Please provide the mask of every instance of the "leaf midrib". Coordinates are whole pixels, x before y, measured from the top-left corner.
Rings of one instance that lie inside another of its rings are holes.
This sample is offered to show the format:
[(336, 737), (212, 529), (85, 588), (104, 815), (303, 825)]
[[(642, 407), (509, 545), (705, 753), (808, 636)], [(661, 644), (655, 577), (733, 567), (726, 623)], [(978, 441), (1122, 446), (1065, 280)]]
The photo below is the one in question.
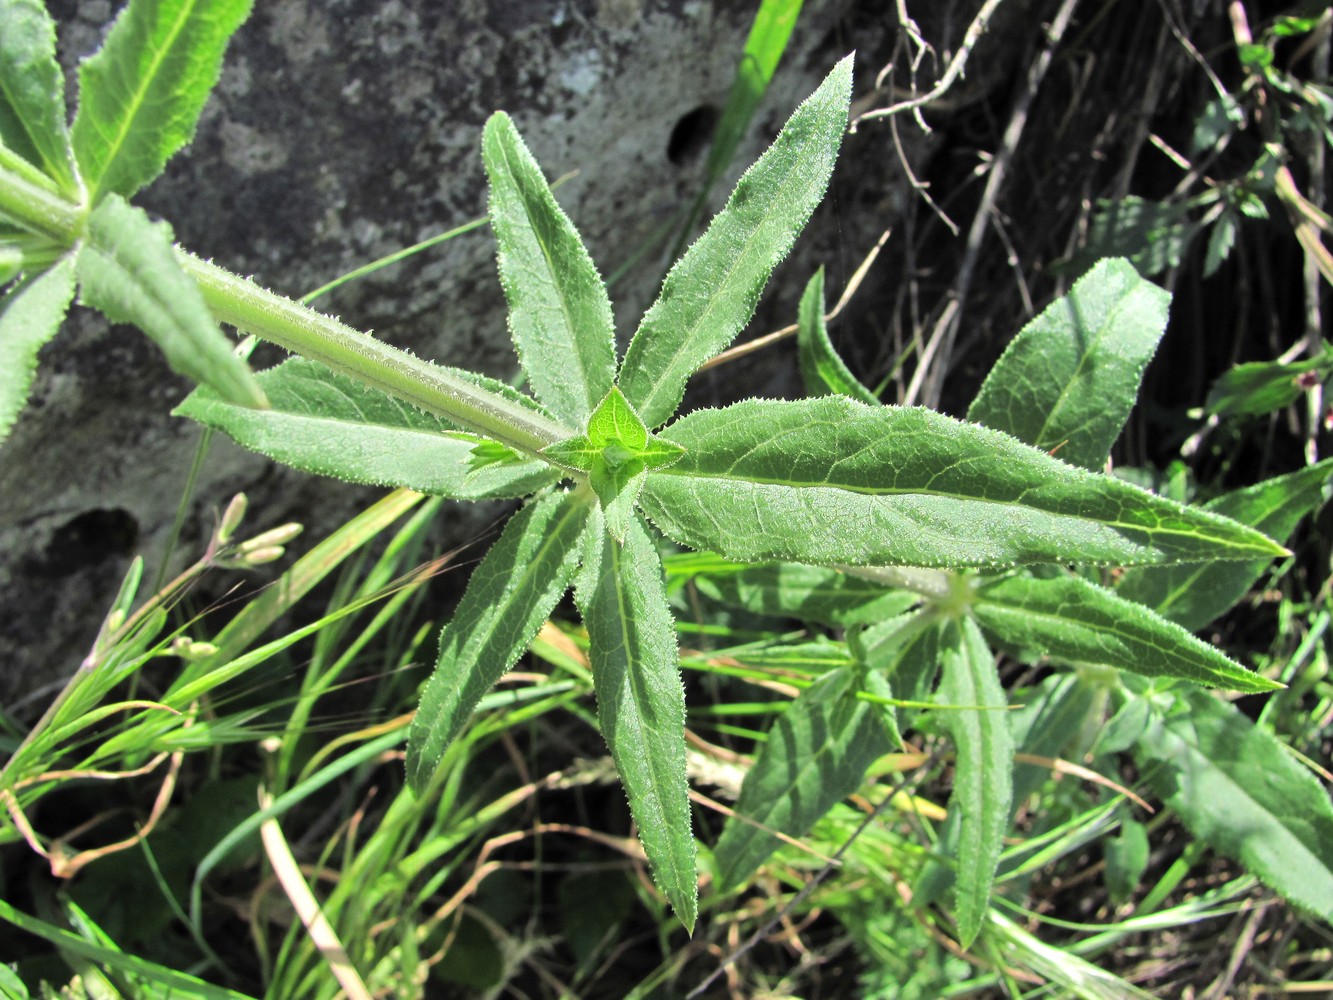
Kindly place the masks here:
[[(742, 252), (736, 255), (731, 266), (725, 270), (725, 281), (717, 283), (718, 293), (711, 296), (695, 322), (688, 328), (688, 332), (677, 340), (677, 345), (662, 368), (662, 374), (653, 382), (648, 398), (637, 408), (644, 413), (652, 414), (667, 382), (667, 376), (676, 370), (679, 359), (696, 337), (723, 297), (721, 290), (729, 284), (731, 276), (739, 269), (742, 261), (748, 261), (761, 230), (781, 207), (777, 201), (769, 201), (767, 208), (753, 226), (745, 240)], [(796, 164), (789, 173), (799, 173), (807, 159), (798, 155)], [(813, 178), (807, 175), (801, 189), (802, 196), (809, 190)], [(670, 418), (669, 414), (659, 420), (653, 419), (650, 425), (655, 426)], [(692, 374), (691, 369), (680, 383), (682, 387)], [(642, 326), (635, 339), (644, 331)], [(744, 183), (746, 177), (742, 176), (740, 183)]]
[[(131, 99), (127, 104), (131, 113), (121, 116), (121, 127), (109, 146), (99, 174), (90, 193), (90, 201), (96, 202), (103, 189), (103, 183), (108, 175), (145, 103), (148, 94), (175, 41), (184, 29), (197, 3), (192, 0), (180, 8), (179, 15), (162, 44), (153, 52), (150, 64), (150, 72), (141, 77), (141, 85), (137, 90), (131, 89)], [(97, 120), (93, 119), (89, 124), (102, 135), (106, 136)], [(151, 37), (152, 30), (145, 25), (145, 33)], [(130, 16), (127, 8), (126, 17)]]
[[(1160, 654), (1171, 652), (1152, 640), (1122, 631), (1118, 622), (1099, 622), (1095, 624), (1064, 617), (1052, 612), (1035, 609), (1028, 606), (989, 600), (982, 597), (977, 602), (989, 610), (1002, 615), (1016, 615), (1026, 619), (1036, 619), (1049, 623), (1094, 630), (1099, 634), (1108, 634), (1121, 641), (1146, 646)], [(1238, 665), (1232, 664), (1228, 670), (1217, 668), (1216, 673), (1231, 680), (1245, 680), (1251, 684), (1266, 679)], [(1185, 679), (1214, 680), (1205, 671), (1194, 671)], [(1185, 638), (1201, 642), (1175, 623), (1163, 618), (1164, 623), (1185, 632)], [(1216, 652), (1213, 647), (1203, 644), (1207, 650)], [(1184, 644), (1178, 643), (1176, 649)], [(1170, 674), (1177, 677), (1181, 674)]]
[[(640, 672), (633, 665), (644, 660), (635, 629), (627, 627), (633, 608), (624, 582), (623, 549), (614, 542), (610, 547), (617, 617), (616, 621), (624, 657), (623, 667), (635, 710), (628, 721), (622, 712), (617, 712), (617, 724), (629, 721), (639, 745), (646, 747), (648, 743), (643, 734), (648, 730), (639, 707), (651, 702), (651, 696), (646, 692)], [(653, 753), (647, 753), (652, 787), (646, 792), (652, 796), (654, 810), (666, 826), (668, 815), (665, 806), (668, 796), (665, 791), (675, 784), (670, 769), (670, 761)], [(671, 893), (689, 895), (689, 883), (679, 865), (677, 832), (666, 828), (667, 839), (671, 847), (668, 853), (671, 863)]]
[(571, 310), (570, 298), (566, 291), (565, 284), (558, 279), (551, 248), (543, 237), (540, 226), (534, 224), (522, 178), (511, 163), (511, 141), (514, 137), (505, 129), (500, 144), (505, 168), (518, 194), (523, 214), (528, 220), (527, 229), (537, 244), (546, 263), (548, 282), (556, 291), (575, 363), (580, 375), (584, 412), (572, 414), (573, 419), (584, 420), (598, 404), (592, 397), (593, 393), (589, 370), (580, 347), (578, 328)]
[(1234, 795), (1250, 805), (1257, 813), (1270, 819), (1284, 835), (1288, 842), (1294, 842), (1299, 848), (1299, 853), (1318, 869), (1328, 874), (1328, 869), (1323, 859), (1275, 813), (1264, 803), (1250, 795), (1243, 784), (1228, 771), (1216, 765), (1208, 755), (1197, 745), (1191, 742), (1164, 719), (1160, 724), (1165, 732), (1178, 742), (1177, 757), (1181, 756), (1181, 749), (1194, 761), (1202, 760), (1207, 768), (1222, 779)]

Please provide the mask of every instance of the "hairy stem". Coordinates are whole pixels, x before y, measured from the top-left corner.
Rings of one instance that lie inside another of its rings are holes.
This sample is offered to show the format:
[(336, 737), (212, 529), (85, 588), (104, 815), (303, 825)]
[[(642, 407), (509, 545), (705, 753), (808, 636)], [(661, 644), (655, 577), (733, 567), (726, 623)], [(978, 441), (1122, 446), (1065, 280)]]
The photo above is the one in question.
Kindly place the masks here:
[(181, 251), (177, 254), (187, 273), (196, 280), (212, 313), (221, 321), (350, 376), (416, 406), (535, 457), (547, 445), (573, 435), (573, 431), (524, 406), (475, 385), (447, 370), (385, 343), (303, 305), (269, 291), (222, 268)]
[[(489, 391), (448, 370), (381, 341), (176, 248), (179, 262), (200, 288), (209, 307), (218, 320), (338, 371), (463, 427), (538, 458), (541, 449), (576, 432), (520, 404)], [(65, 247), (72, 247), (82, 238), (87, 210), (0, 163), (0, 215)]]

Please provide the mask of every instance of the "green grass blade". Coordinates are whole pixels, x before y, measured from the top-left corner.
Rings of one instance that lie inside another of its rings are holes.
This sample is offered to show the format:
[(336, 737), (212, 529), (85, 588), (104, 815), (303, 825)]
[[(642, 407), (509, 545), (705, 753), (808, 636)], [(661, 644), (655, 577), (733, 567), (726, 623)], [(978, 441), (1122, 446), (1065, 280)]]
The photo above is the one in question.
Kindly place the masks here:
[(579, 553), (578, 540), (591, 506), (583, 495), (556, 491), (529, 502), (510, 522), (474, 572), (451, 622), (442, 631), (437, 667), (426, 685), (410, 733), (407, 759), (408, 779), (418, 792), (425, 789), (449, 746), (487, 690), (516, 662), (571, 582)]
[[(744, 781), (732, 817), (728, 819), (715, 850), (720, 886), (724, 890), (737, 887), (782, 844), (775, 832), (798, 838), (804, 836), (828, 810), (859, 788), (869, 765), (895, 747), (880, 706), (856, 697), (862, 682), (862, 671), (844, 667), (823, 676), (798, 696), (776, 721)], [(888, 685), (875, 673), (863, 675), (871, 694), (889, 697)]]
[[(1156, 609), (1158, 613), (1190, 630), (1200, 630), (1236, 604), (1264, 571), (1269, 562), (1257, 561), (1240, 565), (1199, 562), (1179, 566), (1132, 569), (1125, 573), (1116, 590), (1121, 596)], [(1226, 495), (1205, 505), (1204, 509), (1233, 519), (1285, 543), (1302, 518), (1317, 511), (1325, 502), (1328, 485), (1333, 475), (1333, 458), (1290, 474), (1281, 476)]]
[(490, 185), (490, 217), (499, 247), (500, 276), (510, 308), (509, 323), (515, 346), (534, 393), (558, 418), (582, 426), (611, 388), (615, 371), (613, 317), (603, 281), (576, 230), (554, 198), (541, 171), (507, 115), (497, 112), (486, 124), (483, 136), (483, 156)]
[(1136, 401), (1142, 375), (1165, 329), (1170, 295), (1141, 277), (1126, 260), (1103, 260), (1075, 283), (1069, 294), (1051, 304), (1019, 332), (989, 374), (968, 414), (968, 419), (1008, 433), (1071, 464), (1101, 470)]
[(869, 407), (838, 395), (794, 402), (751, 400), (724, 409), (695, 412), (663, 430), (662, 437), (686, 448), (676, 465), (650, 473), (641, 496), (642, 507), (665, 533), (682, 544), (750, 562), (787, 559), (818, 564), (943, 566), (1009, 566), (1020, 563), (1077, 561), (1129, 565), (1191, 560), (1272, 557), (1286, 551), (1258, 533), (1224, 518), (1162, 499), (1117, 479), (1075, 468), (1003, 434), (920, 408)]
[(131, 0), (113, 25), (102, 48), (79, 67), (79, 104), (72, 130), (74, 153), (94, 206), (109, 192), (129, 197), (159, 175), (168, 159), (192, 139), (202, 108), (218, 78), (227, 42), (251, 11), (251, 0)]
[(1177, 710), (1150, 725), (1135, 749), (1139, 765), (1150, 785), (1178, 814), (1193, 834), (1246, 866), (1248, 871), (1294, 904), (1327, 920), (1333, 919), (1333, 807), (1320, 783), (1293, 759), (1287, 749), (1268, 729), (1255, 724), (1236, 708), (1202, 691), (1180, 690)]
[(155, 223), (140, 209), (113, 195), (104, 200), (89, 217), (87, 238), (77, 254), (77, 268), (81, 302), (101, 311), (114, 322), (133, 323), (158, 344), (174, 370), (214, 389), (222, 398), (244, 406), (265, 407), (266, 399), (245, 362), (237, 357), (210, 313), (198, 288), (180, 267), (172, 248), (174, 236), (167, 222)]
[(0, 919), (28, 933), (46, 940), (66, 952), (91, 961), (106, 969), (139, 976), (148, 982), (166, 987), (171, 996), (204, 1000), (252, 1000), (247, 995), (208, 983), (195, 977), (89, 941), (79, 935), (29, 915), (0, 900)]
[(683, 396), (686, 382), (699, 366), (731, 342), (752, 316), (759, 297), (775, 265), (784, 258), (825, 192), (846, 124), (852, 77), (851, 56), (839, 63), (816, 92), (798, 108), (768, 151), (744, 174), (727, 203), (705, 233), (669, 271), (657, 300), (644, 316), (624, 359), (618, 383), (648, 428), (656, 427), (671, 417)]
[(225, 432), (239, 444), (295, 468), (359, 483), (410, 488), (419, 492), (459, 499), (512, 498), (526, 496), (555, 481), (560, 474), (545, 462), (502, 451), (490, 462), (484, 438), (458, 430), (448, 422), (313, 361), (294, 358), (256, 377), (271, 406), (263, 410), (234, 404), (204, 386), (194, 392), (174, 412)]
[(0, 0), (0, 142), (28, 160), (56, 182), (66, 195), (77, 196), (78, 190), (67, 120), (63, 74), (56, 57), (56, 35), (53, 21), (40, 0)]
[(74, 260), (67, 256), (43, 273), (26, 280), (8, 293), (0, 303), (0, 443), (7, 437), (28, 398), (41, 347), (58, 332), (74, 295)]
[(1008, 820), (1012, 794), (1013, 741), (1005, 710), (1007, 702), (997, 674), (993, 656), (975, 623), (968, 618), (946, 624), (941, 641), (942, 675), (939, 693), (940, 701), (954, 707), (939, 714), (954, 739), (956, 758), (954, 786), (947, 809), (960, 812), (955, 881), (957, 902), (956, 918), (960, 944), (967, 949), (976, 938), (988, 913), (990, 894)]
[(589, 634), (589, 651), (596, 692), (600, 727), (615, 762), (656, 881), (682, 923), (691, 933), (697, 917), (697, 875), (686, 774), (685, 699), (679, 670), (675, 631), (667, 602), (660, 557), (641, 517), (630, 518), (622, 545), (594, 519), (588, 529), (601, 535), (597, 564), (586, 567), (575, 595)]
[(870, 405), (878, 405), (878, 398), (854, 377), (834, 348), (828, 336), (824, 316), (824, 268), (820, 267), (807, 285), (799, 304), (797, 334), (799, 363), (807, 393), (813, 396), (840, 394)]
[(751, 26), (726, 105), (714, 131), (706, 164), (704, 181), (682, 228), (679, 240), (672, 254), (673, 259), (679, 257), (698, 220), (713, 186), (730, 165), (759, 105), (767, 91), (801, 11), (803, 0), (762, 0)]
[(1265, 692), (1282, 686), (1241, 667), (1212, 646), (1152, 611), (1075, 575), (1045, 578), (1019, 573), (985, 584), (978, 590), (973, 610), (979, 623), (1003, 645), (1030, 661), (1047, 656), (1068, 664), (1105, 665), (1148, 676), (1174, 677), (1207, 686), (1245, 692)]

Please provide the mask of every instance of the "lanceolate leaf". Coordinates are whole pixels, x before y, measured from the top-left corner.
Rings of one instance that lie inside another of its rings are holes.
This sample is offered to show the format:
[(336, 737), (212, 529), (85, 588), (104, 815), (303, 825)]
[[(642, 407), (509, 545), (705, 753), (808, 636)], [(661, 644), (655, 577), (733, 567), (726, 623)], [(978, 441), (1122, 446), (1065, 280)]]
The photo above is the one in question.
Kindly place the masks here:
[(751, 26), (726, 105), (713, 133), (708, 155), (704, 179), (681, 233), (673, 258), (680, 255), (687, 237), (691, 235), (713, 185), (730, 164), (777, 67), (799, 15), (803, 0), (762, 0)]
[(1206, 407), (1211, 414), (1221, 417), (1262, 415), (1291, 405), (1314, 386), (1328, 379), (1333, 372), (1333, 352), (1326, 346), (1323, 352), (1315, 358), (1296, 362), (1257, 362), (1237, 365), (1219, 378), (1209, 392)]
[(507, 452), (491, 460), (488, 449), (496, 447), (475, 435), (458, 431), (447, 422), (313, 361), (295, 358), (256, 376), (271, 408), (257, 409), (230, 403), (206, 386), (196, 390), (174, 412), (226, 432), (239, 444), (296, 468), (359, 483), (407, 487), (419, 492), (459, 499), (514, 498), (528, 495), (556, 481), (560, 474), (546, 463)]
[(954, 786), (948, 805), (949, 813), (960, 812), (956, 860), (957, 921), (960, 944), (968, 948), (978, 935), (989, 908), (990, 894), (1008, 821), (1012, 792), (1013, 743), (1006, 711), (1006, 698), (997, 676), (994, 659), (975, 623), (966, 618), (944, 624), (941, 640), (942, 674), (939, 696), (942, 703), (952, 707), (940, 710), (941, 720), (953, 737), (956, 756)]
[(0, 442), (5, 439), (26, 401), (36, 368), (39, 349), (59, 330), (74, 294), (74, 261), (67, 255), (44, 273), (28, 279), (10, 291), (0, 302)]
[(509, 322), (518, 354), (535, 394), (560, 419), (582, 426), (613, 385), (615, 367), (612, 312), (602, 280), (574, 227), (556, 202), (540, 170), (508, 116), (497, 112), (486, 124), (483, 139), (483, 154), (490, 185), (490, 216), (499, 246), (500, 275), (510, 307)]
[(77, 265), (81, 302), (99, 310), (116, 322), (133, 323), (157, 343), (174, 369), (202, 384), (209, 385), (223, 398), (244, 406), (265, 407), (266, 400), (247, 364), (233, 354), (231, 346), (212, 317), (196, 285), (181, 269), (172, 250), (173, 235), (167, 223), (152, 223), (142, 210), (113, 195), (105, 199), (88, 218), (87, 240), (78, 252)]
[(428, 681), (409, 733), (407, 767), (409, 782), (418, 792), (426, 788), (447, 748), (468, 719), (482, 696), (517, 660), (568, 587), (577, 567), (580, 537), (591, 506), (583, 496), (559, 490), (537, 497), (513, 517), (473, 574), (454, 616), (441, 634), (439, 659), (434, 673)]
[(226, 43), (250, 12), (251, 0), (132, 0), (116, 20), (101, 50), (82, 64), (79, 73), (79, 104), (72, 131), (75, 155), (93, 205), (109, 192), (129, 197), (160, 174), (167, 160), (192, 139), (200, 112), (219, 74)]
[(1056, 454), (1064, 461), (1090, 469), (1102, 468), (1137, 398), (1140, 381), (1166, 326), (1169, 294), (1140, 277), (1126, 260), (1105, 260), (1076, 282), (1068, 295), (1056, 301), (1024, 327), (992, 369), (971, 408), (967, 418), (1008, 433), (1036, 447)]
[(1271, 732), (1255, 724), (1234, 707), (1202, 691), (1180, 689), (1177, 710), (1151, 724), (1137, 746), (1136, 757), (1144, 776), (1196, 836), (1244, 864), (1251, 873), (1295, 904), (1327, 920), (1333, 918), (1333, 811), (1327, 791), (1301, 766)]
[[(736, 887), (782, 844), (774, 832), (794, 837), (804, 836), (831, 807), (858, 789), (871, 762), (895, 748), (878, 705), (857, 698), (862, 671), (845, 667), (825, 675), (803, 692), (777, 719), (743, 784), (733, 817), (728, 819), (715, 851), (721, 889)], [(889, 688), (879, 676), (870, 672), (864, 676), (870, 692), (887, 698)]]
[(852, 77), (851, 56), (837, 65), (818, 90), (799, 107), (767, 152), (742, 177), (726, 205), (707, 231), (670, 270), (657, 301), (646, 313), (628, 349), (619, 377), (620, 388), (648, 427), (656, 427), (671, 417), (683, 396), (686, 381), (703, 362), (727, 346), (750, 319), (769, 275), (791, 246), (825, 192), (846, 124)]
[(590, 485), (597, 494), (606, 522), (607, 531), (615, 540), (623, 542), (631, 521), (636, 518), (637, 500), (647, 475), (644, 463), (636, 458), (620, 464), (612, 464), (599, 458), (589, 477)]
[(834, 348), (828, 336), (824, 316), (824, 270), (821, 266), (810, 280), (801, 298), (798, 310), (798, 346), (800, 366), (807, 393), (816, 396), (832, 393), (841, 394), (871, 405), (878, 405), (879, 400), (852, 375)]
[(56, 58), (54, 25), (41, 0), (0, 0), (0, 142), (26, 158), (59, 184), (66, 195), (77, 193), (64, 96), (64, 77)]
[(839, 396), (793, 402), (751, 400), (720, 410), (696, 411), (662, 431), (662, 436), (687, 450), (675, 466), (650, 473), (640, 501), (647, 513), (675, 541), (744, 561), (783, 559), (826, 564), (944, 566), (1003, 566), (1017, 563), (1079, 561), (1128, 565), (1190, 559), (1270, 557), (1285, 551), (1260, 534), (1228, 520), (1159, 498), (1121, 481), (1074, 468), (1008, 436), (923, 409), (867, 406)]
[(1064, 663), (1106, 665), (1149, 676), (1175, 677), (1208, 686), (1247, 692), (1271, 691), (1281, 686), (1242, 667), (1173, 622), (1088, 581), (1072, 575), (1045, 578), (1019, 573), (984, 584), (978, 591), (973, 610), (980, 625), (1005, 645), (1026, 658), (1049, 656)]
[[(1154, 608), (1158, 613), (1190, 630), (1200, 630), (1239, 601), (1268, 565), (1266, 560), (1243, 564), (1203, 562), (1175, 566), (1138, 569), (1126, 571), (1117, 588), (1119, 595)], [(1226, 516), (1285, 543), (1301, 518), (1319, 509), (1325, 500), (1333, 468), (1333, 459), (1232, 493), (1206, 504), (1204, 509)]]
[(697, 915), (697, 882), (686, 771), (684, 691), (680, 676), (674, 627), (667, 604), (661, 562), (641, 517), (631, 518), (622, 543), (603, 531), (596, 567), (586, 567), (575, 595), (589, 634), (589, 649), (602, 733), (611, 751), (657, 883), (688, 931), (692, 931)]

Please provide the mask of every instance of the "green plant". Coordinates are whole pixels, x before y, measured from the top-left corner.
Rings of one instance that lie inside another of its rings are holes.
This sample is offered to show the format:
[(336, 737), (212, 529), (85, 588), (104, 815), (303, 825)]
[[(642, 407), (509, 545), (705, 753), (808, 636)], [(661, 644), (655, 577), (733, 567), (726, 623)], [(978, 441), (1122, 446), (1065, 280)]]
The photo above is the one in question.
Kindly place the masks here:
[[(36, 0), (0, 3), (0, 79), (33, 84), (6, 88), (0, 115), (0, 245), (13, 282), (0, 313), (0, 345), (14, 345), (20, 363), (0, 369), (7, 414), (21, 407), (38, 346), (55, 333), (72, 298), (145, 330), (177, 368), (202, 384), (177, 410), (295, 468), (458, 499), (529, 498), (476, 570), (441, 645), (408, 742), (408, 777), (420, 794), (436, 790), (440, 763), (489, 688), (517, 659), (569, 588), (586, 626), (600, 721), (658, 884), (687, 929), (695, 925), (697, 872), (685, 771), (684, 694), (655, 528), (674, 542), (744, 563), (795, 562), (835, 591), (869, 580), (902, 592), (854, 668), (823, 683), (790, 724), (826, 715), (834, 745), (866, 744), (838, 768), (837, 788), (893, 739), (892, 697), (881, 675), (899, 676), (896, 697), (927, 690), (938, 661), (959, 763), (950, 833), (959, 937), (968, 945), (982, 930), (1011, 802), (1013, 739), (985, 630), (1007, 645), (1071, 661), (1253, 693), (1281, 686), (1239, 666), (1177, 624), (1092, 582), (1098, 568), (1182, 564), (1210, 579), (1238, 580), (1285, 549), (1235, 519), (1156, 496), (1101, 472), (1165, 319), (1166, 297), (1122, 263), (1103, 264), (1044, 316), (1053, 333), (1018, 339), (963, 422), (923, 409), (880, 406), (832, 395), (799, 401), (750, 400), (675, 418), (688, 378), (746, 325), (769, 276), (821, 199), (837, 156), (853, 82), (850, 57), (839, 64), (744, 177), (706, 232), (677, 263), (617, 364), (608, 296), (592, 261), (507, 116), (494, 115), (482, 136), (494, 228), (517, 354), (534, 395), (416, 358), (172, 247), (170, 230), (127, 202), (189, 137), (230, 35), (249, 9), (240, 1), (133, 0), (80, 72), (79, 110), (68, 130), (50, 19)], [(230, 350), (219, 321), (303, 355), (256, 376)], [(762, 857), (761, 841), (734, 833), (718, 847), (731, 885)], [(791, 827), (813, 821), (836, 787), (811, 802), (788, 787), (775, 793)], [(1126, 358), (1109, 348), (1112, 334), (1135, 344)]]

